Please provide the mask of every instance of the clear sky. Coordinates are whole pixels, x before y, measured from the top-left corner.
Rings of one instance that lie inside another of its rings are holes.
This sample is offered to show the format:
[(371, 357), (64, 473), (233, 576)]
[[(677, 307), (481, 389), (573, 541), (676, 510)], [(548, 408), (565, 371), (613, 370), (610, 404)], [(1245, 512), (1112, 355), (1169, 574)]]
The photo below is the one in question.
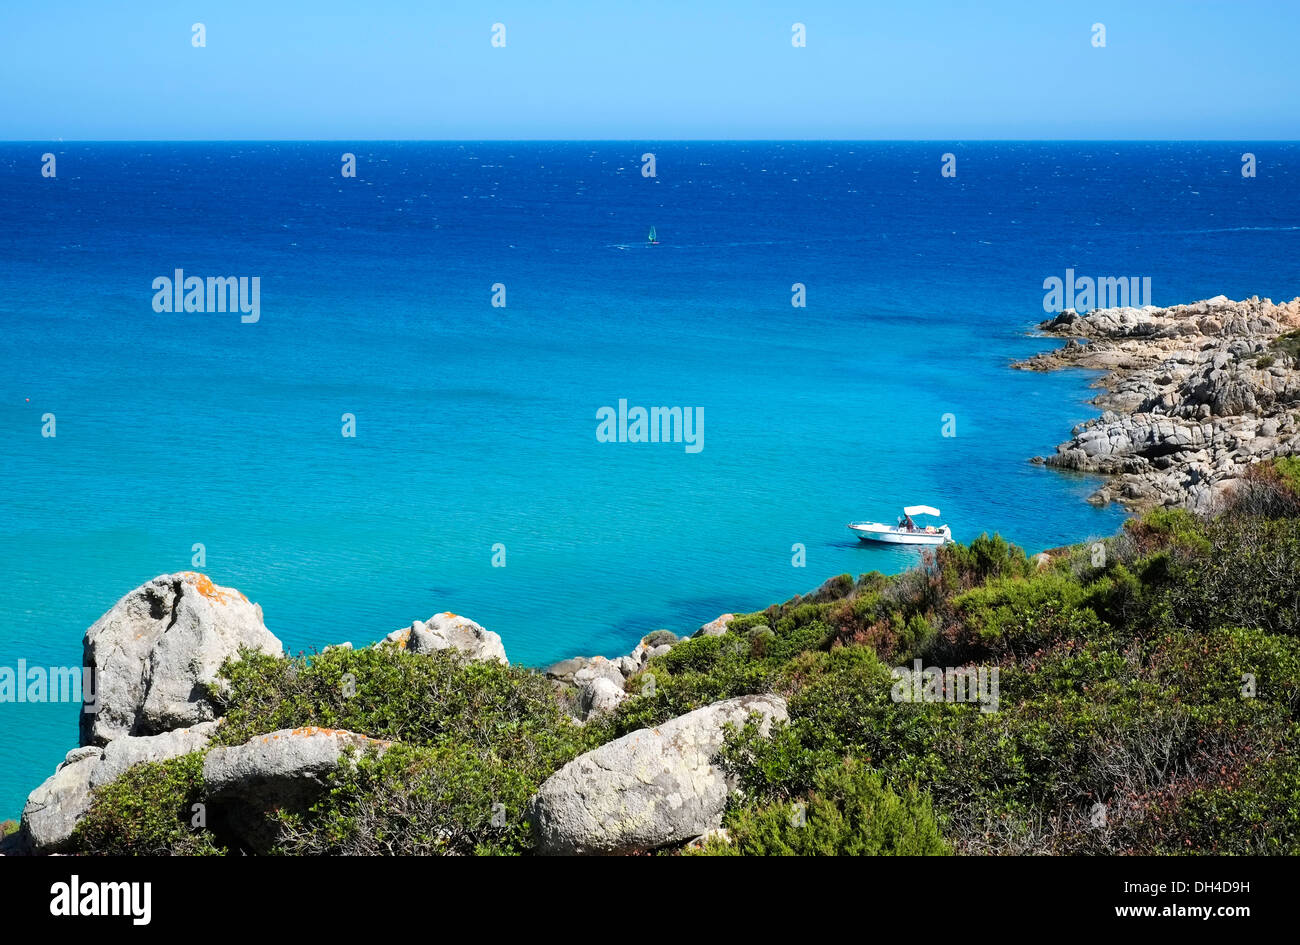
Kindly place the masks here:
[[(0, 0), (0, 139), (655, 139), (1096, 138), (1260, 140), (1300, 138), (1300, 0), (986, 0), (982, 2), (767, 0), (465, 0), (254, 0)], [(191, 46), (191, 24), (205, 23), (207, 48)], [(807, 48), (791, 46), (791, 26), (806, 24)], [(1092, 46), (1093, 23), (1106, 25), (1106, 48)], [(506, 47), (491, 46), (492, 26), (506, 25)]]

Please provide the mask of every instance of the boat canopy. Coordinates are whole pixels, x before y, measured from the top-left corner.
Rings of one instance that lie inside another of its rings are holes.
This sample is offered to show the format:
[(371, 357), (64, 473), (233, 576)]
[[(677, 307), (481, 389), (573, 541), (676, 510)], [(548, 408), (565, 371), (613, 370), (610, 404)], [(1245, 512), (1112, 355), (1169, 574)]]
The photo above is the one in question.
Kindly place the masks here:
[(936, 508), (922, 505), (904, 507), (903, 511), (907, 516), (924, 515), (938, 516), (942, 513)]

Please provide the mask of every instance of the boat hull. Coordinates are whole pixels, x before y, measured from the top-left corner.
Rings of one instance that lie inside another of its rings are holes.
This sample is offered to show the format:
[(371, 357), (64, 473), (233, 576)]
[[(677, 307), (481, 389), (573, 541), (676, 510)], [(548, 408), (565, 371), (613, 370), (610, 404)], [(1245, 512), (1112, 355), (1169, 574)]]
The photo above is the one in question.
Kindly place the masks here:
[(862, 542), (869, 542), (906, 545), (923, 545), (936, 546), (952, 541), (950, 530), (945, 526), (932, 532), (921, 530), (906, 530), (875, 523), (850, 524), (849, 528)]

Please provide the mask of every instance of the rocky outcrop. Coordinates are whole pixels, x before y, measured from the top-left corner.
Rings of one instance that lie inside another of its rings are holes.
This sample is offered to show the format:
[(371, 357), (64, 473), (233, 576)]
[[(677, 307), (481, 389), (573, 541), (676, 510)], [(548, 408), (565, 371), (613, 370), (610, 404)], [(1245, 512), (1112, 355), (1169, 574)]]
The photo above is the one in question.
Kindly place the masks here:
[[(202, 753), (202, 796), (207, 826), (223, 847), (242, 852), (272, 852), (292, 823), (272, 816), (279, 811), (303, 811), (320, 798), (334, 773), (351, 758), (387, 751), (392, 743), (353, 732), (312, 727), (286, 729), (255, 737), (240, 745), (211, 745), (222, 723), (218, 668), (245, 646), (282, 656), (282, 645), (263, 625), (261, 610), (236, 591), (218, 586), (195, 572), (161, 576), (126, 595), (86, 632), (85, 652), (101, 683), (89, 697), (100, 709), (84, 736), (89, 743), (69, 752), (51, 777), (29, 795), (16, 840), (6, 840), (3, 852), (57, 853), (72, 849), (75, 829), (91, 808), (95, 791), (123, 776), (134, 765)], [(786, 719), (785, 701), (769, 694), (725, 700), (606, 744), (568, 763), (543, 784), (529, 806), (541, 853), (612, 853), (648, 850), (689, 840), (719, 826), (726, 797), (735, 786), (715, 760), (729, 726), (740, 727), (756, 716), (765, 735), (774, 721)], [(653, 659), (682, 641), (662, 629), (646, 636), (628, 656), (577, 658), (553, 666), (547, 675), (570, 696), (583, 718), (617, 710)], [(499, 636), (466, 619), (446, 612), (390, 635), (380, 646), (397, 646), (417, 654), (454, 649), (472, 659), (507, 661)], [(702, 627), (706, 635), (726, 631), (731, 614)]]
[(723, 743), (728, 724), (740, 728), (752, 714), (760, 718), (760, 730), (766, 735), (772, 722), (788, 717), (784, 700), (774, 695), (753, 695), (727, 700), (690, 712), (654, 728), (638, 730), (599, 747), (571, 761), (545, 781), (530, 803), (530, 816), (540, 854), (617, 854), (653, 849), (690, 840), (720, 826), (724, 805), (733, 785), (714, 759)]
[(268, 852), (276, 838), (276, 829), (266, 815), (277, 810), (301, 811), (319, 799), (325, 788), (327, 777), (350, 756), (358, 758), (371, 749), (381, 754), (391, 743), (351, 732), (313, 727), (277, 731), (253, 738), (239, 746), (214, 748), (205, 755), (203, 775), (211, 809), (211, 825), (227, 842), (255, 852)]
[(90, 773), (97, 759), (83, 755), (74, 758), (75, 751), (55, 769), (55, 773), (29, 795), (21, 815), (20, 830), (24, 847), (36, 853), (57, 852), (65, 848), (77, 823), (90, 807)]
[(612, 659), (602, 656), (585, 657), (579, 656), (557, 662), (544, 670), (546, 676), (554, 682), (568, 686), (580, 688), (597, 678), (604, 678), (621, 685), (624, 680), (643, 671), (651, 658), (668, 653), (680, 640), (668, 630), (657, 630), (645, 636), (629, 654)]
[(1272, 346), (1279, 336), (1300, 327), (1300, 298), (1279, 304), (1257, 297), (1238, 302), (1222, 297), (1168, 308), (1126, 308), (1095, 310), (1083, 316), (1069, 310), (1039, 325), (1041, 332), (1068, 338), (1065, 346), (1014, 365), (1031, 371), (1076, 367), (1106, 372), (1097, 383), (1105, 391), (1092, 401), (1105, 412), (1075, 429), (1072, 439), (1058, 446), (1054, 456), (1033, 458), (1036, 463), (1110, 477), (1089, 500), (1101, 505), (1115, 500), (1134, 510), (1160, 505), (1209, 510), (1239, 483), (1253, 463), (1300, 451), (1300, 367), (1293, 356)]
[(205, 747), (216, 728), (220, 685), (216, 671), (244, 647), (283, 656), (282, 644), (264, 625), (261, 609), (236, 590), (219, 586), (197, 571), (162, 575), (129, 592), (87, 630), (83, 639), (84, 664), (92, 671), (80, 723), (82, 747), (71, 751), (52, 776), (29, 795), (20, 824), (24, 847), (34, 852), (55, 852), (66, 847), (77, 822), (89, 811), (92, 791), (114, 780), (136, 763), (171, 759)]
[(216, 673), (225, 659), (235, 657), (242, 646), (280, 656), (284, 652), (280, 641), (264, 626), (261, 609), (237, 591), (217, 586), (208, 577), (191, 571), (157, 577), (124, 596), (117, 604), (87, 630), (83, 643), (85, 665), (93, 669), (95, 711), (81, 714), (81, 744), (103, 745), (120, 736), (154, 734), (211, 720), (218, 715), (210, 695), (218, 684)]
[[(212, 807), (213, 821), (227, 838), (254, 850), (266, 850), (273, 839), (265, 814), (268, 810), (306, 806), (319, 797), (326, 776), (336, 768), (351, 749), (359, 753), (373, 747), (381, 753), (390, 743), (339, 730), (300, 728), (261, 735), (240, 746), (212, 748), (204, 759), (204, 781)], [(52, 776), (29, 796), (21, 818), (22, 847), (29, 853), (52, 853), (67, 849), (76, 825), (91, 808), (92, 791), (115, 780), (134, 764), (169, 760), (207, 747), (220, 722), (210, 722), (153, 736), (122, 736), (103, 747), (89, 746), (71, 750)]]
[(612, 712), (629, 697), (620, 681), (616, 682), (604, 677), (599, 677), (586, 683), (579, 691), (578, 704), (581, 716), (584, 720), (594, 715)]
[(203, 774), (209, 795), (215, 799), (234, 797), (252, 801), (266, 808), (286, 806), (312, 800), (323, 786), (323, 778), (337, 768), (341, 760), (351, 751), (361, 753), (372, 747), (382, 752), (390, 743), (344, 730), (304, 727), (281, 730), (255, 737), (240, 746), (214, 748), (205, 756)]
[[(221, 587), (195, 571), (160, 576), (128, 593), (86, 631), (83, 643), (86, 664), (93, 671), (80, 726), (83, 746), (70, 752), (51, 777), (30, 794), (24, 809), (18, 840), (8, 842), (32, 853), (55, 852), (66, 848), (77, 823), (89, 810), (92, 791), (116, 779), (135, 763), (170, 759), (206, 748), (219, 723), (221, 682), (216, 675), (221, 665), (245, 647), (283, 657), (282, 643), (264, 626), (261, 609), (237, 590)], [(349, 749), (385, 748), (389, 744), (344, 731), (304, 728), (271, 733), (240, 746), (213, 749), (205, 759), (204, 779), (231, 835), (257, 848), (267, 809), (309, 802), (318, 793), (325, 777)], [(472, 659), (508, 661), (500, 638), (469, 619), (444, 612), (389, 636), (387, 641), (419, 654), (452, 648)], [(618, 697), (603, 687), (588, 694), (589, 711), (605, 711)]]
[(579, 687), (583, 687), (598, 680), (603, 680), (616, 684), (621, 688), (626, 677), (637, 670), (625, 665), (621, 660), (610, 660), (602, 656), (596, 656), (583, 661), (572, 675), (572, 683)]
[(464, 617), (448, 612), (433, 615), (428, 621), (415, 621), (410, 627), (390, 633), (384, 642), (404, 648), (412, 653), (425, 654), (451, 648), (456, 649), (471, 660), (495, 660), (508, 665), (505, 648), (499, 635)]
[(152, 736), (117, 738), (102, 749), (97, 762), (90, 774), (89, 783), (92, 789), (113, 781), (133, 765), (146, 762), (157, 762), (179, 757), (205, 748), (220, 724), (217, 720)]
[(737, 616), (732, 613), (727, 613), (720, 616), (714, 620), (701, 626), (692, 636), (697, 637), (721, 636), (725, 634), (730, 624)]
[(629, 654), (613, 659), (602, 656), (575, 657), (560, 661), (548, 667), (544, 672), (580, 719), (584, 720), (595, 714), (612, 711), (628, 697), (625, 686), (627, 680), (645, 670), (651, 658), (668, 653), (679, 640), (671, 631), (657, 630), (645, 636)]
[(104, 747), (86, 746), (71, 750), (51, 777), (30, 794), (22, 814), (21, 824), (24, 846), (32, 852), (41, 853), (58, 852), (66, 847), (78, 822), (91, 808), (91, 791), (116, 779), (134, 764), (169, 760), (204, 748), (219, 724), (214, 721), (153, 736), (121, 736)]

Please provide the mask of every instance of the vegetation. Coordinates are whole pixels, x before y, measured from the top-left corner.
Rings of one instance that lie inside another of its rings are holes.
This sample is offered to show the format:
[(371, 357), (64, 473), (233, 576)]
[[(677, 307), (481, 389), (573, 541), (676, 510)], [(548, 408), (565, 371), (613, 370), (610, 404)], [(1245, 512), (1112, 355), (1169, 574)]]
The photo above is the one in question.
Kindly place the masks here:
[(230, 683), (228, 712), (218, 742), (237, 745), (256, 735), (305, 725), (342, 729), (398, 743), (379, 758), (372, 753), (332, 775), (327, 795), (308, 812), (279, 812), (275, 815), (283, 852), (346, 854), (514, 853), (528, 849), (524, 804), (547, 776), (598, 741), (564, 713), (551, 685), (539, 673), (495, 663), (466, 661), (451, 649), (420, 656), (392, 646), (354, 650), (338, 648), (288, 661), (250, 652), (223, 670)]
[(1284, 485), (1287, 492), (1292, 496), (1300, 496), (1300, 457), (1288, 456), (1275, 460), (1273, 464), (1261, 468), (1273, 470)]
[(536, 771), (462, 745), (427, 748), (400, 745), (377, 757), (373, 752), (333, 775), (328, 796), (306, 813), (282, 812), (277, 815), (281, 852), (292, 854), (360, 855), (433, 855), (510, 854), (527, 850), (529, 843), (523, 807), (549, 771)]
[[(708, 854), (1300, 853), (1300, 460), (1259, 467), (1231, 505), (1210, 518), (1164, 509), (1130, 521), (1119, 535), (1032, 559), (997, 536), (939, 548), (906, 574), (834, 577), (815, 592), (735, 619), (724, 635), (681, 640), (626, 684), (631, 697), (614, 712), (579, 727), (568, 718), (550, 683), (534, 671), (464, 661), (448, 651), (421, 657), (391, 646), (282, 660), (250, 653), (223, 670), (229, 684), (221, 743), (237, 744), (256, 734), (303, 725), (342, 728), (398, 743), (381, 756), (372, 751), (339, 770), (314, 808), (272, 814), (278, 852), (527, 854), (526, 801), (542, 781), (572, 757), (611, 739), (733, 695), (777, 691), (789, 700), (790, 719), (762, 738), (752, 725), (731, 735), (718, 760), (744, 787), (725, 811), (725, 832), (692, 852)], [(201, 765), (190, 757), (142, 767), (97, 792), (91, 815), (77, 832), (84, 849), (100, 852), (217, 852), (220, 838), (191, 828), (190, 805), (202, 796)]]
[(711, 837), (699, 852), (703, 855), (940, 855), (950, 852), (939, 833), (927, 799), (913, 788), (901, 796), (886, 786), (881, 777), (860, 761), (852, 760), (819, 771), (805, 802), (750, 802), (729, 812), (726, 840)]
[(589, 737), (564, 714), (547, 679), (535, 672), (490, 661), (470, 663), (450, 649), (420, 656), (393, 646), (354, 650), (338, 648), (294, 659), (280, 659), (249, 651), (222, 671), (229, 684), (225, 717), (218, 739), (219, 744), (238, 745), (255, 736), (282, 729), (309, 726), (346, 730), (415, 747), (465, 746), (524, 770), (548, 773), (591, 745)]
[(95, 790), (90, 812), (77, 825), (72, 839), (80, 852), (110, 855), (202, 855), (224, 853), (203, 824), (202, 803), (202, 755), (195, 753), (170, 761), (138, 764), (130, 768), (119, 778)]
[(1294, 359), (1300, 361), (1300, 330), (1294, 330), (1281, 335), (1270, 343), (1270, 348), (1287, 355)]

